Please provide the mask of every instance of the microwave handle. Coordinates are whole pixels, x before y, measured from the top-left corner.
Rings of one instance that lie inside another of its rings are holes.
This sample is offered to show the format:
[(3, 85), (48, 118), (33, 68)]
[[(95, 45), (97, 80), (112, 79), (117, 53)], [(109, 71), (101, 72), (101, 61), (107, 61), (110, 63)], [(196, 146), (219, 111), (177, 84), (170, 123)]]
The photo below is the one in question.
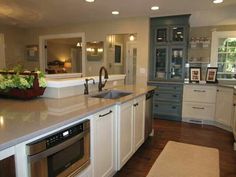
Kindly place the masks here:
[(84, 137), (88, 134), (89, 134), (90, 130), (91, 129), (87, 129), (85, 130), (81, 133), (71, 138), (64, 142), (57, 145), (46, 150), (34, 155), (28, 156), (28, 160), (31, 162), (39, 161), (40, 160), (47, 157), (60, 151), (68, 147)]

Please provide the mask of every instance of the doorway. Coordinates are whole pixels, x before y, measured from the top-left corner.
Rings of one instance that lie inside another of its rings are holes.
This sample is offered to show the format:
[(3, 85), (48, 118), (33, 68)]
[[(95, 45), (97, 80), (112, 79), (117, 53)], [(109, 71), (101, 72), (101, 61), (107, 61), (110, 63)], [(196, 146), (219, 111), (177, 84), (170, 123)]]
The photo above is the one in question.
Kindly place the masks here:
[(137, 43), (132, 41), (128, 41), (130, 42), (127, 42), (126, 55), (127, 56), (126, 61), (126, 84), (135, 84), (136, 82), (136, 73), (137, 57)]

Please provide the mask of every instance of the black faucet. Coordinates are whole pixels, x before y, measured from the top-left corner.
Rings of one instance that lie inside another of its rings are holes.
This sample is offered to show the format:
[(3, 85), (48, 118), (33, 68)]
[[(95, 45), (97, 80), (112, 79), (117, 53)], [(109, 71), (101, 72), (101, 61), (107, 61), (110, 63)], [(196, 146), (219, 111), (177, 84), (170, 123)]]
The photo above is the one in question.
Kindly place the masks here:
[[(98, 91), (102, 91), (102, 89), (105, 85), (107, 81), (108, 77), (108, 73), (106, 68), (103, 66), (100, 68), (99, 75), (99, 80), (98, 87)], [(104, 83), (102, 83), (102, 72), (104, 69), (105, 73), (104, 79), (106, 79)]]
[(93, 80), (93, 84), (95, 84), (95, 82), (94, 78), (88, 78), (90, 79), (85, 79), (84, 88), (85, 86), (84, 90), (84, 94), (89, 94), (88, 86), (88, 82), (91, 80)]

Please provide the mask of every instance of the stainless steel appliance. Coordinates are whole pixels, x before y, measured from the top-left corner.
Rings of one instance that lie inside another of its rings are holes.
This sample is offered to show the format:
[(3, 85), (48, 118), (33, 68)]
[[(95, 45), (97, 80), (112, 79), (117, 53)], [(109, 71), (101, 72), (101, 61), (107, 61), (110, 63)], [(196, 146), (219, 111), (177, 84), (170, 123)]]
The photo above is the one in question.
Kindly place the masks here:
[(146, 95), (146, 101), (145, 106), (146, 104), (145, 115), (145, 139), (149, 137), (148, 136), (152, 133), (152, 129), (153, 113), (153, 96), (155, 91), (153, 90), (149, 91)]
[(88, 119), (86, 121), (70, 127), (32, 143), (28, 144), (27, 143), (28, 160), (30, 169), (31, 177), (60, 177), (73, 176), (78, 173), (87, 166), (89, 165), (90, 161), (90, 123)]

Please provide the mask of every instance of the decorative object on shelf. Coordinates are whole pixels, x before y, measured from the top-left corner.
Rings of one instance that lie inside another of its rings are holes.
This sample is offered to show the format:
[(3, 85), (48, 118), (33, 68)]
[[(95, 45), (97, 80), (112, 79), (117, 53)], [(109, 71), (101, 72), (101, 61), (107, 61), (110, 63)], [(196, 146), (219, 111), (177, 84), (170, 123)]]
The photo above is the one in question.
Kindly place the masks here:
[(189, 70), (189, 81), (192, 82), (199, 82), (201, 79), (201, 67), (190, 67)]
[(14, 70), (10, 71), (1, 71), (0, 74), (0, 96), (3, 97), (14, 98), (28, 100), (26, 99), (30, 99), (43, 95), (44, 92), (47, 85), (45, 77), (43, 73), (39, 71), (31, 72), (18, 72)]
[(216, 67), (208, 67), (207, 69), (206, 78), (206, 82), (209, 83), (217, 83), (217, 72), (218, 68)]
[(204, 48), (208, 48), (210, 44), (210, 39), (207, 37), (192, 37), (190, 41), (190, 47), (193, 48), (201, 47)]

